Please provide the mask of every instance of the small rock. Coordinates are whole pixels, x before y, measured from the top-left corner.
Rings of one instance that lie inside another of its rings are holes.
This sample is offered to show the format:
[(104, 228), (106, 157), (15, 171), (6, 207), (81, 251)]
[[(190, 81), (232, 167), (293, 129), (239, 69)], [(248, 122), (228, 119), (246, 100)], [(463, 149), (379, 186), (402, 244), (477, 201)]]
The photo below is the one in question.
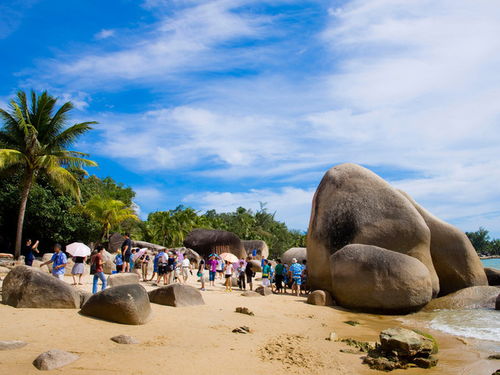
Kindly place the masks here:
[(428, 357), (430, 358), (423, 358), (419, 357), (415, 358), (411, 361), (413, 363), (419, 367), (424, 368), (430, 368), (436, 366), (438, 362), (438, 359), (433, 356)]
[(348, 321), (344, 321), (344, 323), (352, 326), (355, 326), (361, 324), (357, 321), (354, 321), (350, 320)]
[(335, 332), (331, 332), (329, 336), (329, 337), (326, 338), (326, 340), (332, 341), (336, 341), (337, 339), (337, 334)]
[(391, 371), (400, 368), (406, 368), (405, 365), (401, 364), (398, 362), (392, 361), (384, 357), (377, 357), (375, 358), (373, 357), (368, 356), (364, 358), (363, 363), (367, 364), (371, 369), (382, 371)]
[(487, 358), (490, 360), (500, 360), (500, 353), (496, 353), (496, 354), (491, 355)]
[(133, 337), (132, 336), (124, 335), (119, 335), (111, 338), (111, 340), (119, 344), (139, 344), (139, 341)]
[(22, 341), (16, 341), (18, 340), (14, 341), (0, 341), (0, 350), (12, 350), (21, 348), (27, 345), (27, 343)]
[(273, 294), (271, 289), (268, 287), (262, 286), (258, 286), (260, 287), (256, 288), (255, 292), (258, 293), (263, 296), (267, 296)]
[(37, 369), (42, 370), (51, 370), (62, 367), (76, 361), (79, 357), (78, 355), (60, 350), (56, 349), (52, 349), (39, 355), (33, 362), (33, 364)]
[(255, 314), (246, 307), (237, 307), (235, 311), (235, 312), (252, 316)]
[(362, 352), (358, 350), (352, 349), (340, 349), (339, 351), (343, 353), (352, 354), (361, 354)]
[(329, 292), (324, 290), (315, 290), (308, 295), (307, 302), (308, 304), (322, 306), (333, 306), (334, 304), (333, 298)]
[(241, 294), (241, 296), (248, 297), (258, 297), (262, 296), (262, 295), (254, 291), (246, 291)]
[(246, 326), (241, 326), (243, 327), (239, 327), (232, 330), (233, 333), (247, 334), (252, 332), (251, 331), (250, 328)]

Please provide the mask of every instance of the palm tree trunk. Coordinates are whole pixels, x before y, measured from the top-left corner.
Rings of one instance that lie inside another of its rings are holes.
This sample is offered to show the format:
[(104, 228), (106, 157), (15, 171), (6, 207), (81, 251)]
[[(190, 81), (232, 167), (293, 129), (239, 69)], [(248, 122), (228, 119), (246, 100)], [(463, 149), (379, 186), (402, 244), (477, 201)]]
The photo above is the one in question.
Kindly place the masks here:
[(21, 249), (23, 226), (24, 220), (27, 202), (28, 200), (29, 194), (33, 181), (34, 174), (32, 170), (27, 170), (24, 177), (20, 205), (18, 218), (16, 238), (15, 251), (15, 259), (18, 259), (21, 254)]

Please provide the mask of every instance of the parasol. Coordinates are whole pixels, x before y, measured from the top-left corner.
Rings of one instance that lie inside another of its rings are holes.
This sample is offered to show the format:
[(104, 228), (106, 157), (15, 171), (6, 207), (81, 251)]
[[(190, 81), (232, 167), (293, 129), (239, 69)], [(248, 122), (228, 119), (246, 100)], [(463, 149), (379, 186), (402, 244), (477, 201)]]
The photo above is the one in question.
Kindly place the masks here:
[(145, 254), (148, 249), (147, 248), (143, 248), (139, 250), (134, 254), (133, 261), (134, 259), (134, 261), (139, 258), (143, 255)]
[(226, 253), (228, 252), (220, 254), (220, 258), (221, 258), (225, 261), (231, 263), (236, 263), (239, 261), (237, 257), (234, 254), (230, 253)]
[(82, 257), (89, 256), (91, 253), (91, 249), (86, 245), (82, 243), (75, 242), (66, 246), (66, 252), (74, 257)]

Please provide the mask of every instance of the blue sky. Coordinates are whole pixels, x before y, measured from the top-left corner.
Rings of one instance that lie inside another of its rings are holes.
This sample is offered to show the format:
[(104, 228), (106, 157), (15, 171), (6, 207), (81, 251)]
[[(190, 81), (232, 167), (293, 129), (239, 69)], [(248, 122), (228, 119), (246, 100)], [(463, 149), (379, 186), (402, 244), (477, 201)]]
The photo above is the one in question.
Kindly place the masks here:
[(324, 172), (336, 163), (355, 162), (368, 167), (411, 195), (436, 215), (466, 230), (475, 230), (481, 225), (500, 237), (500, 68), (500, 14), (496, 1), (442, 0), (263, 1), (91, 0), (7, 0), (0, 3), (0, 82), (0, 104), (3, 108), (18, 88), (45, 90), (76, 105), (73, 121), (96, 120), (101, 124), (75, 147), (90, 153), (101, 166), (89, 172), (102, 176), (110, 176), (134, 188), (142, 216), (182, 204), (199, 209), (232, 210), (238, 206), (258, 208), (261, 201), (291, 228), (307, 229), (312, 195)]

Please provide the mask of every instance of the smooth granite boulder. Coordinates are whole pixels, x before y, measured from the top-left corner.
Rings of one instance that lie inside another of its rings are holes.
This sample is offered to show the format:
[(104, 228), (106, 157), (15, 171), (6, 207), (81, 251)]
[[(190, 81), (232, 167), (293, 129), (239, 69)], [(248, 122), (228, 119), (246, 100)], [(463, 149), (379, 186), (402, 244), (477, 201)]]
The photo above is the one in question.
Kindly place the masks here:
[(114, 287), (122, 285), (133, 284), (137, 284), (140, 282), (140, 278), (138, 274), (134, 273), (130, 273), (129, 272), (125, 273), (118, 273), (108, 276), (107, 282), (109, 287)]
[(488, 285), (493, 286), (499, 286), (500, 284), (500, 270), (493, 268), (489, 268), (485, 267), (484, 270), (488, 281)]
[(315, 290), (308, 295), (307, 302), (308, 304), (322, 306), (332, 306), (335, 304), (330, 292), (322, 290)]
[(494, 308), (495, 304), (496, 298), (500, 292), (500, 288), (492, 286), (476, 286), (462, 289), (458, 291), (445, 296), (434, 299), (424, 308), (427, 311), (446, 309), (447, 310), (465, 309), (488, 308)]
[(78, 355), (57, 349), (53, 349), (48, 351), (41, 354), (33, 361), (33, 365), (39, 370), (44, 370), (46, 371), (56, 369), (67, 365), (79, 359)]
[(178, 284), (172, 284), (158, 288), (149, 292), (149, 298), (152, 303), (176, 307), (195, 306), (205, 304), (202, 295), (199, 290), (191, 286)]

